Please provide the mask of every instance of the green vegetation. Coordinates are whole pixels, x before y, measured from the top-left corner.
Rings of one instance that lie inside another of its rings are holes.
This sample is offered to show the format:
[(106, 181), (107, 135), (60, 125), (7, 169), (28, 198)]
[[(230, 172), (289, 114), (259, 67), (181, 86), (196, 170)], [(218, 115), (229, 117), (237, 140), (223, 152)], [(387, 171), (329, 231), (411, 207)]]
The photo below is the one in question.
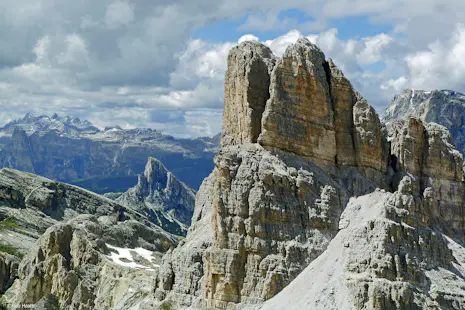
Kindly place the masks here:
[(165, 302), (161, 304), (161, 309), (164, 310), (171, 310), (172, 308), (172, 307), (171, 303), (165, 301)]
[(19, 257), (23, 257), (23, 254), (16, 248), (12, 246), (3, 244), (0, 244), (0, 252), (8, 253), (9, 254)]
[(0, 222), (0, 230), (5, 229), (19, 229), (22, 227), (16, 223), (15, 220), (14, 216), (8, 216), (8, 217), (1, 221)]

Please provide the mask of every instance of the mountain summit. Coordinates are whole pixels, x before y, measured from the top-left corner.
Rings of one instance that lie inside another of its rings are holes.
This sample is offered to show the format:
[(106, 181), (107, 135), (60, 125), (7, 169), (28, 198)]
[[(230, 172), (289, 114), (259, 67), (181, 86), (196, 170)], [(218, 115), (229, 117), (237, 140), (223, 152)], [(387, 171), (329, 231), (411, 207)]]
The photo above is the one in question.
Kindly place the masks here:
[(190, 224), (194, 206), (195, 196), (195, 192), (177, 179), (161, 162), (154, 158), (149, 158), (146, 165), (144, 173), (139, 175), (138, 180), (138, 184), (120, 196), (116, 201), (133, 209), (144, 215), (152, 221), (169, 232), (184, 236)]
[(99, 132), (99, 129), (86, 120), (82, 121), (77, 117), (73, 117), (67, 116), (63, 117), (59, 117), (56, 113), (51, 117), (43, 115), (37, 116), (31, 113), (27, 113), (24, 117), (8, 123), (0, 130), (0, 134), (7, 135), (11, 135), (15, 129), (22, 129), (29, 135), (37, 132), (41, 134), (44, 134), (50, 131), (56, 131), (64, 135), (74, 136), (85, 133), (90, 134)]
[[(463, 156), (457, 151), (447, 128), (409, 115), (401, 116), (394, 126), (384, 126), (373, 108), (353, 87), (341, 71), (317, 46), (303, 38), (287, 48), (282, 58), (274, 56), (269, 48), (257, 42), (246, 41), (230, 50), (226, 75), (221, 148), (215, 157), (213, 171), (203, 182), (196, 196), (191, 225), (185, 238), (158, 258), (151, 282), (142, 288), (138, 281), (147, 279), (128, 269), (101, 276), (93, 291), (100, 292), (83, 303), (81, 298), (75, 298), (74, 309), (80, 309), (93, 302), (98, 310), (108, 308), (110, 303), (116, 309), (313, 309), (318, 310), (465, 309), (465, 230)], [(137, 185), (121, 198), (138, 203), (143, 213), (156, 216), (163, 207), (153, 207), (173, 196), (190, 201), (193, 194), (183, 188), (158, 161), (150, 159)], [(28, 290), (36, 271), (53, 264), (53, 257), (47, 251), (47, 265), (39, 259), (28, 260), (28, 267), (21, 268), (21, 278), (5, 294), (7, 300), (17, 303), (32, 303), (55, 297), (55, 303), (64, 308), (71, 295), (83, 296), (81, 287), (73, 291), (61, 284), (61, 277), (52, 278), (46, 287), (66, 287), (51, 291), (41, 291), (32, 297), (20, 293)], [(71, 261), (79, 272), (81, 254), (73, 252)], [(132, 278), (137, 291), (125, 285)], [(52, 239), (49, 232), (41, 244)]]
[(463, 157), (455, 148), (446, 127), (435, 124), (426, 124), (420, 119), (407, 117), (396, 127), (397, 133), (389, 133), (375, 111), (353, 87), (331, 60), (327, 60), (319, 48), (306, 39), (300, 39), (294, 44), (289, 46), (281, 58), (275, 57), (267, 47), (257, 42), (245, 42), (230, 50), (226, 75), (222, 146), (215, 158), (215, 169), (202, 185), (197, 195), (192, 226), (184, 242), (165, 256), (158, 278), (156, 297), (178, 309), (190, 306), (195, 309), (258, 309), (263, 302), (265, 309), (423, 309), (433, 304), (446, 309), (459, 309), (465, 306), (465, 280), (465, 265), (455, 259), (465, 253), (461, 244), (465, 230), (463, 210), (465, 203), (462, 167)]
[(394, 97), (387, 108), (382, 115), (383, 121), (390, 125), (398, 121), (411, 116), (419, 118), (428, 123), (433, 122), (444, 126), (450, 131), (452, 138), (456, 145), (458, 150), (465, 154), (465, 94), (450, 90), (437, 90), (429, 91), (408, 89), (399, 94)]

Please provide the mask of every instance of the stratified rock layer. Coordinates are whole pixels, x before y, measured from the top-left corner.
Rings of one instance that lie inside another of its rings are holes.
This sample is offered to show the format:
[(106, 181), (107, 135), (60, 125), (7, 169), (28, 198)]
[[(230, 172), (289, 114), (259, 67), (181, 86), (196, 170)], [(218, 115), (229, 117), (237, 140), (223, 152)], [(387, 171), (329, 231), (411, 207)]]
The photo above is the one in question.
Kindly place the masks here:
[(144, 215), (165, 230), (178, 235), (185, 235), (187, 228), (190, 224), (195, 201), (195, 195), (194, 191), (181, 182), (170, 172), (165, 167), (161, 162), (154, 158), (149, 158), (143, 174), (139, 175), (137, 185), (121, 195), (116, 201)]
[[(189, 232), (185, 242), (166, 256), (158, 280), (157, 297), (175, 307), (218, 309), (234, 308), (238, 305), (259, 304), (277, 294), (297, 277), (303, 269), (324, 253), (338, 231), (337, 224), (350, 196), (361, 196), (380, 188), (398, 190), (390, 199), (399, 209), (404, 222), (425, 229), (432, 226), (456, 237), (463, 236), (463, 185), (460, 167), (463, 161), (442, 127), (412, 122), (388, 143), (388, 133), (375, 111), (355, 90), (331, 60), (326, 61), (322, 51), (305, 39), (299, 39), (296, 44), (289, 46), (282, 59), (272, 56), (267, 48), (255, 42), (244, 43), (232, 50), (229, 57), (225, 86), (225, 106), (222, 148), (215, 158), (215, 169), (199, 191), (194, 218), (199, 219)], [(360, 298), (355, 307), (362, 309), (388, 309), (391, 301), (396, 302), (395, 294), (375, 288), (366, 301), (357, 290), (361, 283), (356, 281), (345, 296), (351, 300)], [(414, 246), (407, 236), (400, 235), (399, 243), (406, 247)], [(417, 256), (427, 255), (424, 248), (410, 250)], [(379, 231), (379, 238), (385, 239), (391, 228)], [(375, 239), (365, 241), (376, 247)], [(408, 174), (411, 179), (400, 182)], [(402, 196), (408, 190), (411, 196)], [(396, 290), (395, 286), (386, 290)]]
[(356, 166), (375, 169), (383, 173), (388, 169), (386, 163), (387, 151), (386, 144), (381, 133), (382, 127), (377, 115), (373, 108), (354, 90), (349, 82), (331, 60), (327, 61), (320, 49), (305, 39), (299, 39), (296, 44), (290, 46), (284, 54), (282, 59), (278, 60), (271, 74), (270, 89), (271, 96), (266, 106), (262, 122), (262, 132), (259, 139), (259, 143), (266, 147), (273, 147), (288, 151), (323, 164), (335, 164), (339, 166)]
[[(105, 288), (94, 280), (101, 277), (92, 272), (99, 270), (95, 265), (101, 260), (80, 260), (85, 255), (101, 256), (109, 252), (104, 243), (134, 249), (140, 247), (158, 254), (158, 259), (170, 248), (179, 242), (177, 238), (149, 221), (146, 217), (109, 199), (74, 186), (54, 181), (32, 174), (10, 169), (1, 169), (0, 177), (0, 294), (4, 294), (8, 302), (14, 304), (30, 304), (35, 303), (51, 294), (55, 297), (59, 297), (62, 309), (95, 309), (95, 295), (91, 291)], [(77, 288), (79, 284), (90, 287), (84, 301)], [(74, 275), (67, 280), (66, 275), (73, 270)], [(81, 234), (79, 238), (72, 236), (77, 231)], [(100, 254), (94, 251), (94, 247), (101, 249)], [(73, 307), (71, 299), (76, 300)], [(84, 272), (76, 277), (80, 270)], [(113, 274), (114, 280), (119, 277)]]
[(388, 126), (400, 121), (404, 120), (409, 117), (416, 117), (427, 123), (433, 122), (444, 126), (448, 129), (457, 148), (461, 153), (465, 153), (465, 94), (450, 90), (435, 90), (431, 91), (406, 89), (401, 93), (394, 96), (388, 107), (382, 114), (382, 120), (388, 124)]
[(290, 151), (299, 155), (325, 161), (334, 162), (336, 155), (336, 143), (334, 123), (334, 114), (329, 86), (330, 73), (325, 70), (328, 65), (321, 50), (307, 40), (301, 39), (287, 49), (282, 58), (278, 60), (272, 72), (270, 85), (269, 85), (271, 96), (264, 113), (262, 123), (263, 129), (259, 141), (262, 145)]
[[(428, 309), (464, 309), (465, 279), (463, 238), (465, 229), (462, 157), (456, 150), (446, 129), (435, 124), (426, 124), (416, 119), (399, 122), (387, 129), (380, 121), (374, 109), (355, 91), (339, 69), (314, 45), (304, 38), (286, 50), (282, 59), (274, 57), (268, 48), (255, 42), (246, 42), (233, 49), (229, 56), (225, 87), (225, 105), (222, 147), (215, 159), (215, 168), (197, 193), (192, 225), (185, 239), (159, 259), (160, 268), (154, 269), (152, 285), (147, 283), (147, 274), (140, 277), (141, 284), (152, 292), (142, 297), (129, 290), (126, 279), (137, 279), (136, 273), (110, 265), (104, 257), (108, 234), (98, 230), (97, 219), (76, 220), (64, 226), (54, 226), (41, 239), (37, 247), (19, 266), (20, 279), (6, 294), (8, 299), (17, 302), (29, 300), (62, 305), (123, 309), (235, 309), (263, 307), (269, 309)], [(154, 170), (149, 167), (151, 172), (141, 177), (140, 192), (155, 193), (149, 180)], [(82, 274), (74, 291), (61, 281), (74, 273)], [(32, 270), (42, 274), (47, 280), (40, 284), (38, 295)], [(106, 245), (92, 250), (93, 235), (100, 235)], [(157, 237), (153, 242), (164, 247), (155, 249), (160, 252), (167, 250), (168, 243)], [(96, 272), (100, 274), (95, 285), (84, 281)], [(93, 264), (81, 259), (86, 254), (99, 258)], [(54, 270), (66, 276), (57, 279)], [(81, 263), (88, 267), (82, 272)], [(69, 257), (76, 257), (77, 265)]]
[(422, 203), (412, 190), (410, 177), (404, 177), (397, 192), (393, 193), (378, 191), (356, 199), (352, 198), (341, 218), (339, 232), (329, 245), (327, 251), (315, 260), (301, 273), (297, 279), (276, 296), (259, 308), (264, 310), (273, 309), (325, 309), (332, 310), (345, 309), (349, 310), (366, 309), (465, 309), (465, 247), (435, 229), (423, 227), (419, 221), (411, 221), (411, 216), (415, 217), (415, 210), (408, 207), (420, 208)]
[(265, 105), (269, 97), (270, 73), (275, 61), (274, 57), (270, 49), (257, 42), (247, 41), (240, 46), (232, 48), (228, 57), (228, 69), (226, 73), (224, 95), (225, 93), (225, 100), (224, 117), (221, 146), (236, 145), (247, 143), (255, 143), (261, 131), (261, 120)]

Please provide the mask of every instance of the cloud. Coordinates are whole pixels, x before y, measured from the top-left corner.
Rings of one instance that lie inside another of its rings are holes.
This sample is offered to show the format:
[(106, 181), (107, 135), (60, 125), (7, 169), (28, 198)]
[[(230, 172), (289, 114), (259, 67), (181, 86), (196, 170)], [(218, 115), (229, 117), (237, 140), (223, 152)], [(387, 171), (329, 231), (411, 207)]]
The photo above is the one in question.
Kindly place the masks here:
[(107, 8), (105, 14), (104, 21), (108, 28), (118, 28), (126, 25), (133, 21), (134, 17), (134, 13), (132, 5), (127, 2), (123, 1), (117, 1), (110, 4)]
[[(444, 1), (440, 0), (334, 0), (244, 1), (209, 0), (189, 1), (111, 0), (107, 1), (17, 0), (5, 2), (0, 11), (0, 40), (0, 105), (3, 109), (0, 119), (0, 125), (27, 112), (70, 114), (89, 119), (99, 125), (148, 126), (185, 136), (210, 133), (220, 129), (223, 100), (223, 83), (228, 51), (238, 41), (266, 38), (265, 42), (277, 55), (281, 55), (287, 46), (302, 36), (307, 36), (341, 67), (357, 89), (374, 105), (381, 109), (397, 91), (404, 87), (427, 88), (453, 88), (464, 92), (464, 26), (457, 24), (465, 19), (465, 2), (457, 0)], [(332, 23), (333, 19), (362, 16), (372, 23), (392, 25), (392, 30), (388, 32), (342, 39), (339, 30)], [(223, 21), (238, 21), (245, 18), (237, 33), (247, 30), (248, 35), (217, 42), (192, 38), (192, 30)], [(302, 21), (287, 12), (297, 10), (310, 19)]]
[(243, 35), (243, 36), (239, 38), (238, 43), (239, 44), (246, 41), (259, 41), (259, 38), (251, 34), (246, 34), (248, 35)]

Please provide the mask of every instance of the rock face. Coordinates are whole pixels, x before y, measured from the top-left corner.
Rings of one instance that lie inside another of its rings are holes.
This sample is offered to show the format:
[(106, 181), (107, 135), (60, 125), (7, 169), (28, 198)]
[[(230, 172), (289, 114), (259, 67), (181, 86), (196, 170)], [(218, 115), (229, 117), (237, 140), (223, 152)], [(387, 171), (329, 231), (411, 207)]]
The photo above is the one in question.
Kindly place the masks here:
[(410, 177), (404, 177), (397, 192), (391, 193), (380, 191), (351, 200), (341, 218), (339, 232), (322, 255), (312, 262), (292, 283), (276, 296), (264, 304), (260, 309), (355, 309), (463, 309), (465, 305), (465, 247), (439, 231), (424, 227), (420, 221), (410, 221), (416, 211), (413, 207), (420, 208), (421, 202), (412, 190)]
[[(205, 306), (213, 308), (227, 308), (236, 303), (256, 303), (271, 298), (296, 277), (305, 266), (322, 253), (337, 231), (337, 222), (349, 196), (367, 191), (367, 184), (381, 184), (388, 167), (388, 146), (377, 114), (355, 90), (332, 61), (327, 61), (320, 49), (305, 39), (300, 39), (288, 48), (281, 59), (272, 56), (267, 48), (255, 42), (245, 43), (232, 50), (228, 59), (228, 70), (226, 74), (224, 128), (233, 130), (224, 130), (222, 149), (215, 158), (213, 212), (213, 244), (205, 253)], [(344, 183), (344, 175), (351, 166), (352, 180), (357, 186), (347, 187)], [(333, 179), (330, 174), (339, 175), (339, 180)], [(230, 94), (241, 94), (231, 98)], [(247, 125), (249, 130), (241, 130)], [(252, 147), (246, 143), (255, 143)]]
[(223, 122), (222, 141), (222, 146), (233, 145), (238, 145), (246, 143), (255, 143), (261, 131), (261, 120), (265, 105), (269, 97), (270, 71), (274, 65), (275, 59), (270, 49), (257, 42), (248, 41), (240, 46), (232, 48), (228, 57), (228, 68), (225, 79), (225, 100), (224, 119), (229, 121)]
[(256, 303), (272, 297), (291, 281), (305, 266), (322, 253), (337, 231), (337, 220), (347, 200), (347, 194), (341, 186), (327, 177), (319, 168), (291, 154), (283, 153), (279, 157), (256, 145), (225, 148), (216, 156), (215, 183), (215, 195), (213, 199), (213, 244), (205, 253), (205, 294), (207, 307), (216, 308), (226, 308), (233, 303)]
[(139, 175), (137, 185), (126, 192), (116, 199), (116, 201), (144, 215), (165, 230), (178, 235), (185, 235), (191, 222), (195, 200), (195, 193), (183, 183), (177, 180), (175, 176), (165, 168), (161, 162), (154, 158), (149, 158), (143, 174)]
[[(308, 265), (323, 264), (325, 268), (347, 269), (355, 275), (349, 279), (328, 280), (341, 283), (339, 291), (329, 290), (319, 294), (328, 302), (320, 303), (316, 298), (312, 309), (352, 309), (403, 309), (402, 302), (421, 305), (439, 298), (426, 296), (437, 291), (453, 304), (460, 304), (461, 295), (446, 293), (447, 289), (433, 289), (423, 283), (419, 292), (412, 289), (417, 275), (423, 279), (436, 268), (452, 269), (453, 257), (428, 254), (437, 247), (444, 251), (448, 244), (435, 237), (433, 230), (439, 230), (459, 240), (464, 233), (462, 159), (443, 127), (414, 120), (402, 124), (397, 134), (390, 136), (374, 110), (355, 90), (331, 60), (326, 60), (322, 52), (306, 39), (288, 47), (282, 59), (273, 56), (267, 48), (255, 42), (244, 43), (231, 50), (226, 77), (222, 148), (215, 158), (215, 169), (197, 194), (193, 222), (185, 241), (165, 256), (157, 281), (156, 297), (174, 308), (190, 307), (196, 309), (235, 309), (261, 303), (271, 298), (269, 309), (286, 309), (293, 303), (288, 297), (281, 303), (274, 303), (275, 296), (297, 277)], [(352, 262), (347, 266), (328, 258), (332, 250), (347, 254), (345, 244), (337, 238), (341, 234), (360, 243), (348, 258), (337, 253), (338, 259)], [(356, 235), (342, 233), (344, 218), (357, 226), (357, 221), (375, 231), (364, 240), (363, 230)], [(319, 296), (318, 289), (332, 273), (320, 274), (317, 266), (312, 277), (312, 296), (300, 291), (304, 297)], [(400, 223), (407, 223), (420, 230), (411, 238)], [(372, 227), (364, 221), (373, 218), (380, 223)], [(438, 276), (437, 284), (448, 278), (446, 272)], [(296, 309), (307, 308), (304, 300)], [(356, 200), (348, 198), (373, 193)], [(391, 189), (394, 194), (374, 188)], [(381, 253), (371, 259), (371, 253)], [(415, 276), (407, 275), (415, 269)]]
[(258, 142), (265, 147), (273, 147), (288, 151), (307, 158), (319, 163), (329, 163), (344, 166), (357, 166), (375, 169), (383, 173), (387, 170), (386, 161), (387, 151), (381, 134), (381, 125), (376, 113), (352, 87), (350, 83), (331, 60), (327, 61), (320, 49), (305, 39), (300, 39), (286, 50), (282, 59), (278, 60), (271, 74), (270, 91), (271, 95), (262, 118), (262, 132)]
[(13, 283), (17, 276), (17, 272), (18, 266), (20, 259), (14, 255), (10, 255), (6, 253), (0, 253), (0, 294), (4, 294), (7, 288), (9, 288)]
[(450, 134), (445, 127), (434, 123), (424, 124), (421, 120), (414, 118), (409, 118), (402, 127), (396, 129), (391, 134), (396, 137), (391, 143), (393, 166), (398, 173), (396, 182), (405, 174), (413, 175), (411, 187), (415, 194), (424, 200), (420, 208), (414, 209), (415, 204), (407, 207), (415, 216), (422, 219), (424, 227), (439, 227), (450, 235), (460, 236), (464, 232), (463, 211), (465, 198), (464, 193), (465, 187), (463, 181), (463, 156), (455, 149)]
[(465, 95), (451, 90), (436, 90), (432, 91), (416, 90), (407, 89), (393, 98), (388, 107), (382, 114), (382, 120), (388, 124), (393, 124), (410, 116), (418, 118), (427, 123), (433, 122), (444, 126), (448, 129), (457, 148), (462, 154), (465, 153)]
[(82, 215), (68, 222), (55, 225), (48, 229), (22, 261), (18, 270), (19, 277), (5, 294), (3, 299), (10, 304), (47, 304), (47, 309), (98, 309), (128, 309), (134, 305), (142, 309), (152, 309), (150, 294), (153, 289), (153, 280), (156, 276), (161, 255), (172, 246), (173, 240), (166, 235), (158, 234), (136, 221), (122, 221), (106, 216)]
[[(23, 260), (18, 268), (19, 278), (4, 296), (9, 303), (37, 302), (67, 309), (259, 309), (351, 309), (380, 310), (403, 309), (465, 309), (464, 186), (462, 169), (463, 159), (456, 149), (446, 128), (414, 118), (396, 122), (386, 129), (371, 106), (355, 91), (339, 69), (314, 45), (304, 38), (288, 48), (281, 59), (272, 55), (269, 49), (256, 42), (245, 42), (230, 51), (225, 86), (225, 106), (222, 146), (215, 158), (213, 172), (204, 180), (196, 197), (191, 226), (185, 238), (174, 249), (172, 236), (161, 231), (151, 235), (151, 223), (142, 221), (146, 217), (121, 206), (123, 215), (116, 217), (97, 212), (110, 207), (91, 208), (94, 215), (83, 215), (49, 228)], [(157, 161), (150, 161), (138, 185), (120, 198), (143, 203), (142, 213), (150, 215), (151, 206), (169, 195), (173, 181)], [(25, 194), (9, 187), (0, 193), (9, 199), (10, 208), (29, 200), (38, 201), (49, 194), (42, 187)], [(145, 253), (139, 247), (153, 251), (155, 257), (143, 260), (130, 253)], [(124, 267), (139, 266), (137, 273)], [(162, 176), (159, 183), (153, 181), (155, 175)]]
[[(79, 230), (88, 237), (91, 230), (87, 231), (78, 225), (86, 225), (92, 222), (95, 236), (85, 242), (106, 242), (115, 246), (133, 248), (140, 247), (158, 253), (158, 258), (171, 247), (178, 242), (177, 238), (149, 221), (146, 217), (111, 200), (74, 186), (54, 181), (28, 173), (10, 169), (1, 169), (0, 177), (0, 290), (2, 294), (10, 287), (18, 276), (28, 280), (17, 285), (17, 290), (36, 291), (34, 296), (24, 295), (14, 297), (17, 303), (34, 303), (51, 292), (50, 288), (54, 286), (52, 278), (56, 280), (61, 277), (58, 269), (51, 267), (61, 263), (61, 258), (53, 256), (59, 253), (68, 261), (73, 260), (77, 266), (82, 264), (73, 255), (69, 256), (68, 250), (70, 246), (72, 230)], [(30, 263), (26, 269), (18, 269), (18, 265), (22, 258), (31, 254), (30, 250), (35, 247), (43, 249), (35, 253), (39, 260)], [(76, 226), (69, 227), (62, 223), (73, 220), (83, 214), (87, 214), (91, 218), (76, 222)], [(53, 246), (51, 257), (45, 259), (42, 254), (47, 246)], [(38, 264), (38, 269), (51, 268), (36, 275), (32, 266)], [(48, 237), (41, 243), (35, 244), (44, 232)], [(47, 233), (47, 229), (56, 225), (62, 228), (52, 229), (53, 235)], [(51, 244), (63, 239), (62, 243), (56, 245)], [(48, 259), (53, 260), (53, 264), (49, 266)], [(91, 265), (93, 261), (85, 263)], [(46, 272), (50, 277), (45, 277)]]

